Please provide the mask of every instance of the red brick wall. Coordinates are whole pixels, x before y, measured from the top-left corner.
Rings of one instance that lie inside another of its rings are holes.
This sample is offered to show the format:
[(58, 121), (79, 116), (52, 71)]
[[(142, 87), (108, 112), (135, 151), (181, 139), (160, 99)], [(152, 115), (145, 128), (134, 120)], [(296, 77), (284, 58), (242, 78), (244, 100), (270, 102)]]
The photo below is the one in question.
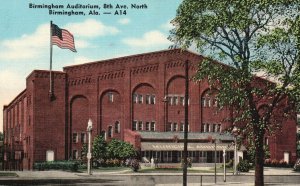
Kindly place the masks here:
[[(165, 125), (168, 121), (177, 122), (179, 127), (180, 122), (184, 120), (184, 105), (168, 105), (164, 98), (169, 95), (184, 96), (184, 65), (186, 60), (190, 61), (189, 73), (191, 78), (196, 72), (197, 66), (202, 57), (185, 51), (174, 50), (163, 51), (120, 58), (68, 67), (64, 68), (64, 72), (56, 72), (54, 88), (56, 99), (51, 102), (48, 97), (49, 83), (49, 71), (35, 71), (28, 76), (26, 87), (26, 97), (23, 103), (18, 104), (19, 108), (12, 106), (7, 107), (6, 122), (7, 129), (13, 128), (18, 121), (24, 125), (24, 151), (29, 155), (23, 160), (25, 168), (31, 168), (34, 161), (45, 161), (47, 149), (54, 149), (56, 159), (62, 159), (69, 158), (72, 154), (72, 149), (77, 149), (79, 153), (81, 149), (80, 134), (85, 132), (89, 117), (93, 122), (93, 137), (103, 131), (107, 131), (110, 125), (114, 126), (115, 121), (120, 121), (121, 130), (120, 134), (113, 133), (113, 137), (127, 141), (140, 148), (140, 136), (136, 133), (131, 131), (133, 120), (142, 120), (145, 128), (145, 121), (150, 120), (156, 122), (156, 131), (165, 131)], [(230, 111), (226, 109), (216, 113), (216, 108), (201, 108), (201, 97), (209, 87), (207, 82), (196, 82), (190, 81), (189, 123), (191, 132), (201, 132), (201, 123), (222, 123), (223, 130), (231, 126), (232, 123), (221, 121), (229, 115)], [(290, 151), (292, 155), (295, 150), (295, 138), (296, 130), (294, 121), (286, 123), (282, 131), (282, 136), (276, 138), (277, 145), (269, 144), (273, 154), (282, 154), (281, 151)], [(132, 97), (133, 93), (143, 94), (143, 104), (132, 104)], [(145, 105), (146, 94), (155, 95), (155, 105)], [(78, 132), (78, 143), (72, 144), (72, 132)], [(108, 102), (107, 92), (112, 92), (114, 96), (114, 102)]]
[(65, 93), (66, 87), (65, 83), (66, 79), (66, 75), (60, 72), (54, 73), (54, 91), (55, 99), (51, 101), (49, 98), (49, 71), (35, 71), (33, 75), (32, 82), (33, 86), (32, 97), (32, 105), (33, 109), (32, 118), (32, 122), (31, 126), (33, 129), (33, 133), (31, 137), (32, 143), (33, 157), (31, 162), (44, 161), (46, 160), (46, 151), (50, 150), (54, 151), (55, 160), (61, 160), (65, 159), (65, 106), (66, 98)]

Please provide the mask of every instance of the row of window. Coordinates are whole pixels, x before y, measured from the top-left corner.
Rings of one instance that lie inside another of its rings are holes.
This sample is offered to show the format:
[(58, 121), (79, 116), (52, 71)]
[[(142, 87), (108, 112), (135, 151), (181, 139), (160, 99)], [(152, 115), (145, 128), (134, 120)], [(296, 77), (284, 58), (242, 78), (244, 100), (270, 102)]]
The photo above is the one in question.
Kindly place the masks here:
[(80, 137), (80, 142), (82, 143), (86, 143), (86, 133), (83, 133), (83, 132), (79, 134), (80, 133), (73, 132), (72, 137), (72, 142), (74, 143), (78, 143), (79, 141), (79, 135)]
[(143, 131), (141, 130), (150, 131), (155, 131), (155, 123), (154, 121), (148, 122), (150, 121), (147, 121), (143, 123), (143, 121), (135, 121), (137, 120), (133, 121), (132, 126), (132, 130), (135, 131)]
[(201, 106), (204, 107), (217, 107), (218, 105), (217, 99), (215, 98), (206, 97), (202, 97), (201, 102)]
[(221, 129), (221, 124), (211, 124), (205, 123), (207, 124), (202, 124), (201, 131), (204, 132), (221, 132), (222, 128)]
[[(148, 95), (148, 94), (144, 96), (141, 94), (133, 94), (133, 103), (138, 103), (140, 104), (144, 103), (144, 98), (146, 104), (155, 104), (156, 100), (155, 95)], [(214, 97), (210, 97), (209, 95), (205, 95), (205, 96), (201, 98), (201, 103), (202, 107), (217, 107), (218, 105), (217, 99)], [(168, 105), (180, 105), (184, 106), (184, 96), (174, 95), (172, 96), (167, 96), (166, 99)], [(114, 102), (114, 96), (113, 92), (109, 92), (107, 93), (109, 102)], [(190, 101), (188, 98), (188, 106), (190, 102)]]
[[(170, 95), (166, 97), (166, 102), (167, 100), (168, 105), (180, 105), (184, 106), (185, 100), (184, 96), (180, 96), (176, 95), (170, 96)], [(190, 102), (188, 98), (188, 104), (189, 106), (189, 102)]]
[(112, 125), (108, 126), (108, 129), (107, 134), (109, 138), (112, 138), (113, 136), (113, 131), (114, 129), (114, 133), (120, 133), (121, 129), (120, 126), (120, 122), (118, 121), (116, 121), (114, 125), (114, 128)]
[[(183, 132), (184, 130), (184, 124), (182, 121), (178, 126), (178, 123), (176, 122), (168, 122), (166, 127), (166, 131), (172, 131), (174, 132), (179, 131)], [(188, 125), (188, 131), (190, 131), (189, 124)]]
[[(141, 94), (133, 94), (133, 103), (137, 103), (142, 104), (144, 101), (144, 96)], [(155, 95), (145, 95), (145, 103), (148, 104), (155, 104), (156, 100)]]

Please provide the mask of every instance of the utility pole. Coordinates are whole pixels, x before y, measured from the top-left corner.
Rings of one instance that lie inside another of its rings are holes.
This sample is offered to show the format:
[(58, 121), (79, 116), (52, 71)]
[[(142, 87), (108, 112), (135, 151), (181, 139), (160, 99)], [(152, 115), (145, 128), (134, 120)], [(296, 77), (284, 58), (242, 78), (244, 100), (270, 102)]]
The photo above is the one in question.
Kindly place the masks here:
[(187, 163), (188, 165), (187, 158), (188, 154), (187, 147), (188, 141), (187, 143), (188, 135), (188, 108), (189, 90), (189, 82), (188, 69), (189, 71), (188, 64), (188, 60), (186, 60), (185, 63), (185, 97), (184, 101), (185, 109), (185, 115), (184, 132), (184, 148), (183, 157), (184, 161), (183, 166), (183, 186), (187, 186)]

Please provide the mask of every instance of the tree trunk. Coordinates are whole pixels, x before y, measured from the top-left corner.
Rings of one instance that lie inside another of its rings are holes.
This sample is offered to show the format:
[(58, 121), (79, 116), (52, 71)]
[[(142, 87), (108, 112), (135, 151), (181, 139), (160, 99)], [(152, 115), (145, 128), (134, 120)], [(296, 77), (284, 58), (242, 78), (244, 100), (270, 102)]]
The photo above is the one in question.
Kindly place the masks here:
[[(258, 132), (256, 138), (255, 143), (256, 147), (255, 149), (256, 153), (255, 158), (255, 186), (264, 186), (264, 152), (263, 145), (264, 133), (262, 132)], [(256, 132), (255, 130), (254, 132)]]

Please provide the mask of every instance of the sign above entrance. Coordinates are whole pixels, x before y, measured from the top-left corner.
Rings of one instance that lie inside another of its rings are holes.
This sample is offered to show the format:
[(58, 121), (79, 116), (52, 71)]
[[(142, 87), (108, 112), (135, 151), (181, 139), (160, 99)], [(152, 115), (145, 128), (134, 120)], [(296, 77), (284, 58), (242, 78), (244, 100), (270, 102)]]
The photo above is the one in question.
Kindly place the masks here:
[[(141, 145), (141, 151), (183, 151), (184, 145), (183, 143), (156, 143), (142, 142)], [(188, 150), (191, 151), (214, 151), (215, 149), (215, 144), (211, 143), (189, 143), (188, 146)], [(234, 146), (229, 143), (221, 143), (216, 145), (216, 147), (218, 151), (223, 151), (221, 150), (225, 149), (228, 151), (232, 151), (234, 150)], [(245, 148), (243, 146), (241, 150), (245, 150)]]

